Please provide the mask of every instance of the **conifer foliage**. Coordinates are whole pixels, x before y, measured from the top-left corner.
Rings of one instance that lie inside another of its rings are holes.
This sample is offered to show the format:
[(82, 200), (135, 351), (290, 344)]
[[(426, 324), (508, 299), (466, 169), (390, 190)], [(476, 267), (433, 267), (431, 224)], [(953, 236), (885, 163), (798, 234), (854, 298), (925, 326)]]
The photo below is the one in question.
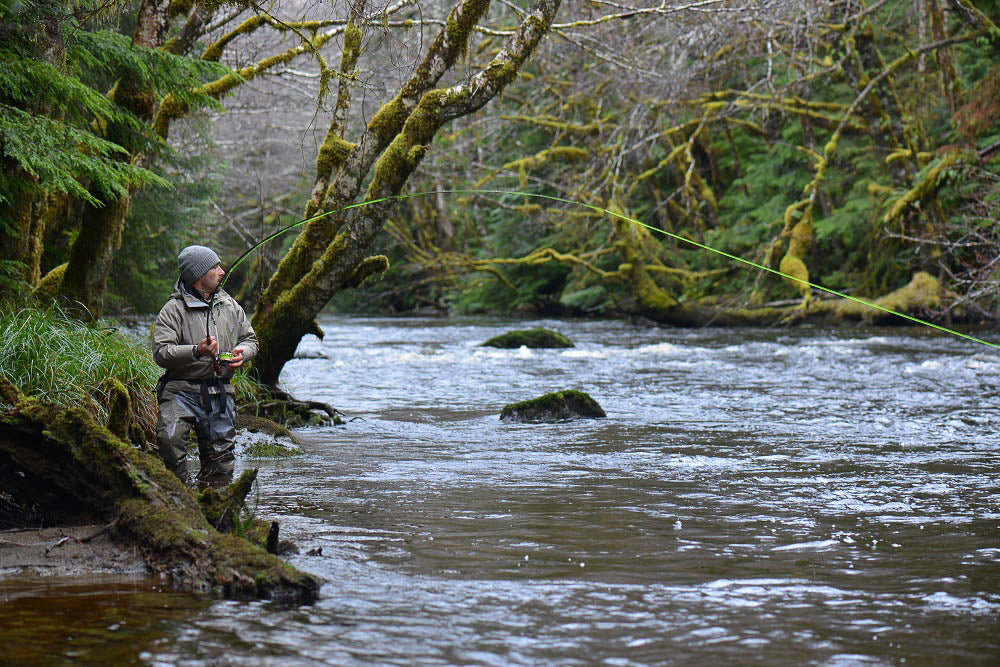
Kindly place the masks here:
[[(112, 3), (99, 4), (88, 0), (67, 3), (50, 0), (5, 0), (0, 3), (0, 276), (0, 287), (11, 287), (18, 283), (36, 284), (40, 278), (44, 240), (58, 235), (63, 225), (72, 236), (88, 210), (107, 209), (128, 200), (134, 192), (149, 185), (168, 186), (151, 168), (157, 157), (169, 150), (163, 137), (151, 131), (150, 120), (126, 89), (148, 96), (146, 107), (171, 92), (192, 107), (218, 103), (197, 88), (201, 83), (229, 71), (215, 63), (175, 55), (162, 49), (143, 46), (116, 29), (125, 9)], [(111, 233), (117, 238), (121, 231), (120, 223)]]

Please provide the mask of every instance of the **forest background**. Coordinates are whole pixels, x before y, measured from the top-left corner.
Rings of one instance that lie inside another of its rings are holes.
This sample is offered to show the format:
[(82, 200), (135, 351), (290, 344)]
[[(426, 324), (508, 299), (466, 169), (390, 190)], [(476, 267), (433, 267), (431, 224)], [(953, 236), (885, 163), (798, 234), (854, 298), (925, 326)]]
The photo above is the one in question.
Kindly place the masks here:
[[(934, 296), (896, 305), (937, 321), (996, 321), (998, 314), (1000, 177), (1000, 3), (995, 0), (701, 0), (650, 2), (591, 1), (562, 4), (546, 34), (487, 102), (439, 124), (399, 183), (398, 193), (431, 193), (387, 207), (354, 273), (323, 292), (321, 307), (358, 312), (531, 313), (549, 315), (632, 315), (675, 324), (788, 322), (816, 307), (820, 293), (678, 240), (682, 237), (851, 295), (877, 300), (927, 274)], [(91, 315), (155, 313), (173, 288), (178, 250), (191, 242), (213, 246), (227, 264), (261, 237), (325, 208), (316, 202), (364, 137), (418, 74), (435, 34), (447, 32), (464, 3), (404, 0), (391, 4), (285, 1), (264, 4), (171, 2), (113, 3), (0, 0), (0, 289), (11, 295), (34, 289), (84, 304)], [(481, 4), (441, 83), (456, 87), (490, 70), (531, 11), (528, 1)], [(293, 251), (297, 230), (261, 248), (226, 285), (252, 312), (283, 258)], [(379, 180), (379, 165), (370, 163), (356, 175), (362, 190)], [(607, 209), (677, 235), (665, 236), (595, 209)]]

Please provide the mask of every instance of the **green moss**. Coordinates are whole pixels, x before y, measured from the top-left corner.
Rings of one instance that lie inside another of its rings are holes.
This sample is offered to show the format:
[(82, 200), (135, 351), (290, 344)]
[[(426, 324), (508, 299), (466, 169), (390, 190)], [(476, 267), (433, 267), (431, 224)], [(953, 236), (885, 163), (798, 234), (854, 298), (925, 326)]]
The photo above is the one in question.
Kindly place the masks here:
[(61, 285), (68, 264), (64, 263), (55, 267), (44, 276), (35, 288), (36, 293), (52, 297), (56, 296)]
[[(468, 45), (469, 37), (476, 24), (486, 11), (490, 4), (489, 0), (476, 0), (475, 3), (460, 4), (450, 12), (446, 20), (446, 29), (449, 40), (457, 49), (458, 53), (465, 53)], [(459, 8), (466, 10), (459, 14)]]
[(116, 199), (104, 202), (100, 207), (85, 205), (80, 231), (72, 245), (69, 262), (58, 290), (59, 296), (64, 297), (70, 302), (78, 302), (82, 307), (81, 320), (92, 321), (101, 316), (109, 259), (121, 245), (122, 232), (126, 216), (130, 208), (132, 198), (127, 194), (122, 194)]
[[(210, 525), (191, 492), (154, 457), (125, 444), (81, 409), (52, 406), (31, 398), (20, 398), (12, 387), (5, 387), (5, 393), (17, 398), (16, 406), (2, 417), (34, 445), (19, 459), (40, 481), (57, 476), (59, 481), (35, 492), (44, 495), (55, 490), (59, 504), (71, 506), (76, 511), (95, 509), (115, 518), (115, 537), (135, 544), (141, 550), (156, 573), (183, 588), (236, 598), (258, 597), (308, 601), (316, 598), (319, 586), (314, 577), (295, 570), (257, 546), (232, 535), (222, 535)], [(251, 470), (221, 494), (214, 491), (203, 497), (203, 506), (214, 507), (221, 524), (229, 508), (234, 516), (256, 474)], [(11, 438), (0, 438), (0, 446), (10, 446)]]
[(0, 373), (0, 400), (10, 405), (14, 405), (25, 399), (25, 396), (15, 384), (6, 376)]
[(287, 438), (293, 443), (298, 444), (298, 440), (290, 430), (281, 424), (265, 417), (257, 415), (245, 414), (238, 414), (235, 420), (235, 427), (239, 430), (246, 430), (252, 433), (262, 433), (275, 438)]
[(490, 338), (481, 345), (504, 349), (515, 349), (525, 346), (531, 348), (565, 348), (574, 347), (574, 343), (562, 334), (545, 328), (535, 328), (524, 330), (515, 330)]
[(109, 409), (108, 430), (121, 440), (128, 441), (132, 414), (131, 402), (128, 391), (122, 383), (112, 377), (109, 381)]
[(601, 418), (606, 417), (606, 413), (594, 399), (584, 392), (575, 390), (566, 390), (545, 394), (537, 398), (508, 405), (503, 408), (500, 415), (500, 420), (507, 421), (535, 423), (561, 421), (576, 418)]
[(789, 253), (784, 255), (779, 265), (779, 271), (797, 280), (789, 280), (795, 287), (804, 293), (804, 290), (809, 290), (809, 286), (805, 284), (809, 279), (808, 269), (804, 263), (798, 256)]
[(332, 133), (328, 133), (324, 141), (319, 150), (316, 161), (316, 174), (322, 176), (327, 176), (333, 173), (333, 171), (343, 163), (356, 145), (347, 141)]
[(142, 454), (116, 437), (99, 424), (92, 415), (79, 408), (60, 408), (47, 405), (36, 399), (29, 398), (17, 404), (17, 410), (33, 422), (44, 426), (44, 436), (64, 446), (73, 459), (85, 463), (81, 474), (94, 476), (104, 487), (112, 490), (115, 495), (134, 495), (134, 486), (128, 466), (142, 465), (139, 458)]
[(384, 255), (376, 255), (365, 258), (358, 266), (354, 273), (343, 282), (345, 288), (354, 288), (358, 287), (368, 278), (372, 276), (381, 274), (388, 270), (389, 266), (389, 259)]
[[(874, 304), (898, 313), (909, 314), (919, 313), (920, 311), (939, 307), (943, 291), (939, 281), (928, 273), (920, 271), (915, 273), (908, 284), (874, 301)], [(852, 300), (845, 300), (837, 305), (836, 314), (841, 317), (859, 317), (870, 322), (894, 317), (890, 314)]]
[(501, 88), (514, 81), (518, 74), (521, 63), (512, 59), (506, 60), (489, 69), (488, 76), (495, 86)]
[(343, 37), (344, 41), (343, 51), (345, 55), (349, 55), (351, 61), (356, 61), (358, 55), (361, 47), (363, 35), (362, 31), (352, 22), (346, 26)]
[(966, 159), (973, 164), (978, 163), (978, 156), (973, 152), (953, 151), (941, 158), (937, 164), (927, 170), (912, 188), (895, 201), (888, 212), (884, 216), (883, 221), (886, 225), (900, 217), (909, 206), (916, 206), (938, 191), (943, 181), (942, 176), (948, 169)]
[(667, 317), (667, 313), (677, 307), (680, 303), (675, 298), (658, 286), (650, 275), (644, 264), (640, 262), (633, 262), (628, 272), (631, 287), (644, 313), (656, 319)]
[(405, 122), (408, 114), (406, 107), (401, 98), (397, 96), (381, 107), (369, 123), (369, 128), (384, 141), (396, 135)]
[(285, 458), (304, 455), (304, 451), (300, 448), (294, 447), (288, 447), (274, 441), (257, 441), (243, 448), (243, 456), (254, 459), (268, 459)]
[(221, 491), (211, 487), (204, 489), (197, 497), (197, 501), (202, 513), (211, 525), (217, 530), (224, 533), (234, 532), (240, 523), (240, 515), (245, 505), (246, 498), (252, 489), (257, 477), (257, 469), (245, 470), (238, 479)]

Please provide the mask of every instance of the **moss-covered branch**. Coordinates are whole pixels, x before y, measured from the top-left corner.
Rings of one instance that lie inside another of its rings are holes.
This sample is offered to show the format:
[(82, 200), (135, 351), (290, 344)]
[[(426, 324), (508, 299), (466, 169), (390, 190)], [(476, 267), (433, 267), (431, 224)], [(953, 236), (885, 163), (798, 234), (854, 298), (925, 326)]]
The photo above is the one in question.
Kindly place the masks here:
[(381, 108), (371, 121), (329, 189), (323, 208), (341, 208), (356, 197), (370, 166), (378, 159), (365, 199), (376, 203), (352, 210), (352, 222), (341, 229), (344, 220), (332, 215), (305, 228), (273, 278), (253, 322), (263, 345), (255, 364), (264, 383), (276, 383), (281, 366), (291, 358), (303, 328), (355, 272), (387, 218), (394, 201), (386, 198), (399, 193), (439, 130), (445, 123), (482, 107), (512, 81), (537, 43), (548, 30), (559, 4), (558, 0), (539, 0), (501, 51), (484, 70), (462, 84), (442, 91), (431, 88), (466, 48), (468, 36), (488, 5), (488, 0), (466, 0), (455, 7), (415, 73), (395, 98)]
[[(470, 31), (488, 7), (488, 0), (465, 0), (453, 9), (444, 27), (437, 35), (417, 69), (392, 100), (386, 103), (371, 119), (361, 136), (352, 146), (336, 178), (330, 184), (323, 196), (319, 210), (339, 211), (356, 198), (371, 167), (401, 129), (424, 93), (432, 88), (446, 71), (450, 68), (465, 49)], [(259, 334), (264, 326), (263, 321), (288, 291), (307, 275), (331, 245), (339, 244), (336, 236), (345, 216), (337, 213), (307, 224), (279, 265), (264, 294), (255, 317), (255, 326)], [(257, 368), (268, 365), (270, 353), (266, 342), (256, 363)], [(281, 357), (291, 353), (274, 351)]]
[(356, 146), (344, 139), (346, 114), (349, 108), (352, 95), (350, 82), (356, 78), (356, 67), (361, 54), (363, 33), (356, 23), (365, 6), (363, 1), (351, 7), (351, 15), (344, 34), (344, 45), (341, 56), (340, 73), (337, 96), (332, 119), (317, 155), (315, 170), (315, 179), (311, 196), (306, 206), (305, 217), (312, 217), (322, 206), (332, 175), (342, 167), (350, 153)]

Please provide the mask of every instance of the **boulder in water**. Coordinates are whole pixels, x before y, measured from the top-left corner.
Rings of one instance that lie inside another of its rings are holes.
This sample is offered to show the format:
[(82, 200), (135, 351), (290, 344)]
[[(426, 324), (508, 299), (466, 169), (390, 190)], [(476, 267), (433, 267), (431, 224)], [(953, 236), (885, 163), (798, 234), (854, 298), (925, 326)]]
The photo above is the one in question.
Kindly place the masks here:
[(585, 392), (574, 390), (566, 390), (546, 394), (534, 399), (506, 405), (501, 411), (500, 419), (504, 421), (535, 423), (552, 422), (581, 418), (604, 418), (606, 414), (599, 404)]
[(574, 347), (573, 343), (563, 334), (545, 328), (535, 328), (523, 330), (515, 330), (491, 338), (481, 345), (505, 349), (515, 349), (525, 346), (529, 348), (565, 348)]

